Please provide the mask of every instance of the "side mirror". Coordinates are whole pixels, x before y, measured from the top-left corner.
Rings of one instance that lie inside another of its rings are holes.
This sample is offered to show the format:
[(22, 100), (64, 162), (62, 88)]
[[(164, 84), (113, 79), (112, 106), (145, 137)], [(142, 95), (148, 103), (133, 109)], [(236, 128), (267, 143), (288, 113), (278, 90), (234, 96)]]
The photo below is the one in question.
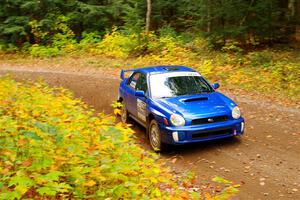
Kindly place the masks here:
[(145, 97), (145, 92), (141, 90), (137, 90), (136, 92), (135, 90), (135, 96), (140, 97)]
[(212, 86), (215, 90), (219, 88), (220, 86), (220, 84), (218, 83), (213, 83)]

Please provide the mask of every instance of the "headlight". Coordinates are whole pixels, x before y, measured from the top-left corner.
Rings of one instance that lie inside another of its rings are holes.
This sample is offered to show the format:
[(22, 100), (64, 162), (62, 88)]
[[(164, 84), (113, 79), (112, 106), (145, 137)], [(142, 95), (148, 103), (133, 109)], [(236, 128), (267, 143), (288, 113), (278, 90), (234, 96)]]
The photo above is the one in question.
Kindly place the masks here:
[(237, 107), (239, 106), (235, 106), (232, 110), (232, 117), (235, 119), (237, 119), (241, 117), (241, 112), (239, 108)]
[(183, 126), (185, 123), (185, 121), (183, 117), (177, 114), (172, 114), (170, 118), (171, 123), (175, 126)]

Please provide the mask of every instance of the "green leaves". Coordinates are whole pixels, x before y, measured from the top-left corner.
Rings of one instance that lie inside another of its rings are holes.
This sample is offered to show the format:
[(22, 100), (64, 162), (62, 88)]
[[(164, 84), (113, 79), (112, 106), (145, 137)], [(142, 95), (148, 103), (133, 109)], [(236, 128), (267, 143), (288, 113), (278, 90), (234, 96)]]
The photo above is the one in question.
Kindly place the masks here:
[(13, 187), (14, 189), (9, 196), (9, 199), (17, 198), (18, 199), (27, 192), (29, 188), (30, 188), (34, 185), (34, 181), (32, 179), (25, 175), (20, 173), (18, 173), (12, 177), (11, 178), (8, 184), (8, 187)]
[(58, 181), (60, 176), (63, 176), (64, 174), (63, 172), (57, 171), (52, 171), (50, 172), (44, 176), (43, 177), (45, 180), (50, 181)]
[(216, 176), (211, 180), (217, 183), (226, 184), (226, 187), (222, 190), (220, 194), (216, 195), (213, 199), (228, 199), (236, 194), (239, 190), (240, 185), (239, 184), (233, 185), (233, 183), (232, 182), (225, 179), (221, 177), (217, 176)]
[(14, 186), (22, 186), (26, 187), (24, 186), (28, 187), (32, 186), (34, 184), (33, 180), (28, 177), (24, 175), (20, 174), (21, 175), (16, 175), (11, 178), (8, 184), (9, 187)]
[(57, 192), (55, 189), (56, 188), (48, 187), (41, 187), (37, 189), (37, 191), (40, 195), (44, 196), (43, 195), (55, 196)]
[(63, 193), (64, 193), (68, 192), (71, 188), (71, 186), (65, 183), (59, 183), (53, 182), (49, 182), (46, 186), (38, 188), (37, 191), (41, 196), (47, 195), (50, 196), (55, 196), (58, 192)]
[(37, 135), (36, 132), (30, 131), (23, 131), (22, 133), (24, 134), (25, 138), (28, 138), (36, 140), (42, 140), (42, 138)]
[[(52, 163), (53, 165), (53, 159), (48, 157), (48, 158), (44, 155), (40, 152), (35, 154), (36, 157), (33, 162), (31, 166), (30, 167), (31, 169), (36, 170), (47, 169)], [(44, 156), (46, 157), (44, 157), (40, 158), (39, 156)]]

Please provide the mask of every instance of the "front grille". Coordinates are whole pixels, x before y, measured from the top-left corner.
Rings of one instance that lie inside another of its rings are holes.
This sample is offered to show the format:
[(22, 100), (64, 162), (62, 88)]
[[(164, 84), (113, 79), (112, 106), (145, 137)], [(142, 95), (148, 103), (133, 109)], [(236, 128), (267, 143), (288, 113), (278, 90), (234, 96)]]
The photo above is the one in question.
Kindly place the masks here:
[(231, 127), (229, 128), (221, 129), (209, 131), (204, 131), (193, 133), (192, 136), (193, 139), (205, 138), (213, 136), (218, 136), (227, 135), (232, 133), (232, 129)]
[(224, 116), (220, 116), (214, 117), (204, 118), (192, 120), (191, 125), (197, 125), (210, 123), (219, 122), (226, 121), (230, 118), (226, 115), (222, 115)]

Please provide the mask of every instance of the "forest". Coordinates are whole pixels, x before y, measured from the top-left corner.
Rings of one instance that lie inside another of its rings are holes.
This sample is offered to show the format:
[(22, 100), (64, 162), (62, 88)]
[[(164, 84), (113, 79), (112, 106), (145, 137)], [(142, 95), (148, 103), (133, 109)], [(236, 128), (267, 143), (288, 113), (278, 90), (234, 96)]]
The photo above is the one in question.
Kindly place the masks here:
[(91, 33), (100, 37), (117, 26), (124, 33), (130, 34), (143, 32), (146, 25), (146, 13), (149, 11), (148, 29), (156, 34), (161, 34), (167, 30), (177, 34), (183, 34), (188, 38), (200, 35), (208, 39), (214, 48), (220, 48), (224, 46), (227, 40), (231, 39), (239, 42), (239, 45), (250, 47), (261, 45), (272, 45), (275, 43), (287, 43), (293, 41), (300, 21), (300, 2), (296, 0), (215, 0), (211, 1), (207, 0), (171, 0), (155, 1), (148, 0), (148, 5), (146, 0), (103, 0), (99, 1), (91, 0), (70, 0), (66, 1), (60, 0), (5, 0), (0, 2), (0, 43), (2, 49), (12, 45), (18, 47), (27, 46), (31, 44), (37, 44), (48, 45), (54, 42), (58, 38), (60, 33), (69, 33), (67, 35), (78, 42)]

